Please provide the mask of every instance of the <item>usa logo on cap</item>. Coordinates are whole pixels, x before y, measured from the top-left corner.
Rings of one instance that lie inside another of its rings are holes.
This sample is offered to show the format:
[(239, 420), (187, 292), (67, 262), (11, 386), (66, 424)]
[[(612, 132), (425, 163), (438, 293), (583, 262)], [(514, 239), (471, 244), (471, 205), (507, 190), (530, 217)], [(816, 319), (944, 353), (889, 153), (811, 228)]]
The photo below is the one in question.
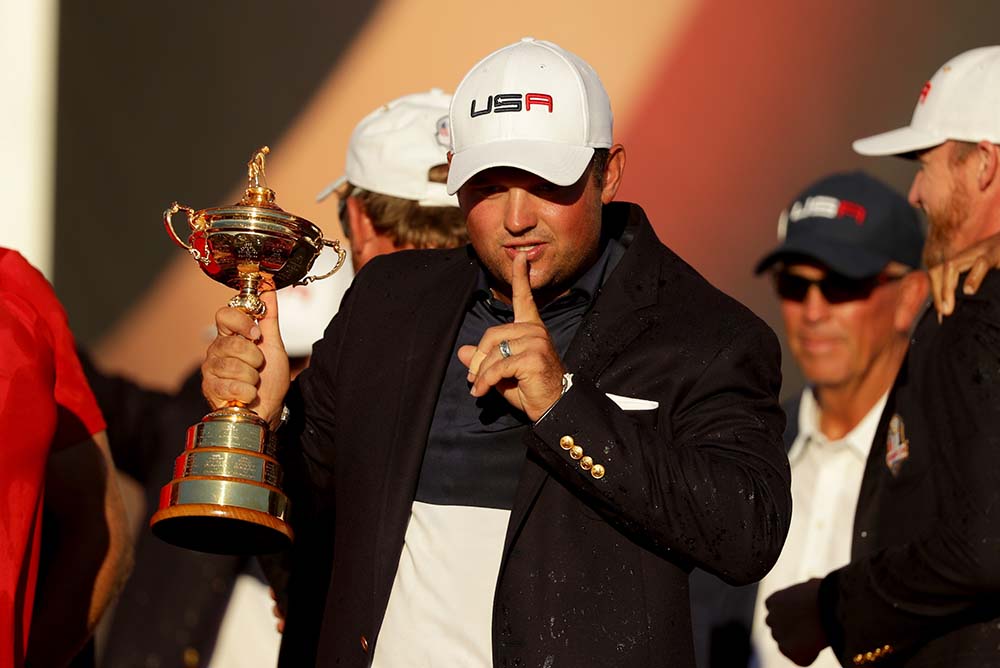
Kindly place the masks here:
[(449, 117), (446, 115), (438, 119), (436, 123), (436, 140), (439, 145), (446, 149), (449, 149), (451, 145), (451, 137), (449, 121)]

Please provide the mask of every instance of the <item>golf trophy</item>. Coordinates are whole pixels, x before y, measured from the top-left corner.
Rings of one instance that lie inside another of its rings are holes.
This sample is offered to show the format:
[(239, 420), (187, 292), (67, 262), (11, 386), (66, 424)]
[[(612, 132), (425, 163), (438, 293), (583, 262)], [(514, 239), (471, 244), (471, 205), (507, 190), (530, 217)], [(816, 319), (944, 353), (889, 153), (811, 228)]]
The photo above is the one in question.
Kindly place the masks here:
[[(179, 547), (220, 554), (255, 554), (279, 551), (290, 545), (294, 535), (288, 523), (289, 500), (282, 490), (282, 468), (277, 458), (277, 443), (265, 420), (237, 401), (206, 415), (201, 422), (188, 429), (184, 451), (175, 460), (173, 478), (161, 491), (158, 509), (149, 522), (155, 535)], [(259, 320), (266, 310), (259, 294), (291, 285), (302, 285), (331, 276), (342, 266), (347, 255), (336, 240), (325, 240), (319, 227), (285, 211), (275, 204), (275, 193), (265, 185), (265, 157), (270, 150), (265, 145), (248, 164), (248, 185), (242, 200), (231, 206), (196, 210), (175, 202), (163, 213), (164, 226), (174, 242), (187, 250), (210, 278), (240, 291), (228, 304)], [(339, 254), (334, 268), (320, 276), (306, 276), (325, 246)], [(186, 243), (174, 230), (172, 216), (184, 211), (191, 233)]]

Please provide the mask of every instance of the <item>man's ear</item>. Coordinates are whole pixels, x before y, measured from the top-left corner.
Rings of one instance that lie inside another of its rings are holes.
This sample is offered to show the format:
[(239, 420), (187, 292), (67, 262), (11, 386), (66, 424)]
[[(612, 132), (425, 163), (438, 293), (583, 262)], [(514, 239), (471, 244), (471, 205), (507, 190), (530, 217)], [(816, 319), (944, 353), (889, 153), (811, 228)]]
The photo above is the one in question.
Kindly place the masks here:
[(978, 143), (976, 151), (978, 161), (977, 184), (980, 191), (985, 191), (996, 182), (998, 175), (998, 161), (1000, 161), (1000, 155), (998, 155), (999, 147), (991, 142), (983, 140)]
[(924, 271), (916, 270), (908, 273), (901, 280), (900, 298), (896, 306), (894, 317), (894, 326), (898, 332), (910, 332), (915, 320), (922, 311), (928, 297), (930, 283), (928, 274)]
[(366, 213), (362, 204), (356, 197), (349, 197), (346, 203), (350, 233), (352, 247), (362, 248), (375, 234), (375, 230), (371, 220)]
[(626, 159), (624, 147), (620, 144), (616, 144), (609, 148), (609, 157), (605, 168), (604, 181), (601, 196), (602, 204), (607, 204), (613, 201), (622, 182)]

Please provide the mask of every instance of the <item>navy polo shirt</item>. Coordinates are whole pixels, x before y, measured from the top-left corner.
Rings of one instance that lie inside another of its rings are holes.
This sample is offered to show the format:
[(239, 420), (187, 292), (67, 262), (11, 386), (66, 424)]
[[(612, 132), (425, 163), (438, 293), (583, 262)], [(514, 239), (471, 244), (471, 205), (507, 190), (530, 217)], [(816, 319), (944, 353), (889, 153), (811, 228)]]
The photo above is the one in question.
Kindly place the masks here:
[[(481, 269), (478, 285), (460, 329), (440, 391), (429, 434), (415, 500), (431, 504), (476, 506), (503, 509), (511, 509), (525, 453), (522, 437), (532, 422), (523, 412), (512, 406), (494, 390), (477, 399), (469, 394), (471, 385), (467, 380), (467, 369), (457, 356), (459, 346), (478, 343), (488, 328), (514, 322), (513, 308), (492, 296), (485, 271)], [(560, 356), (564, 356), (578, 327), (604, 282), (624, 253), (624, 247), (612, 239), (593, 266), (579, 278), (569, 291), (540, 310), (540, 315)]]

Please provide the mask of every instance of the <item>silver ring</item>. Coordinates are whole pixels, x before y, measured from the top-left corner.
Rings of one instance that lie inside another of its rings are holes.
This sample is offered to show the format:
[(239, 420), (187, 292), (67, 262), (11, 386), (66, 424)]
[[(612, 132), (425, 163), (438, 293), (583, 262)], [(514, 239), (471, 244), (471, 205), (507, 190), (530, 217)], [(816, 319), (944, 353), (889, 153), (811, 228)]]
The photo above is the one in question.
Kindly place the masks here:
[(499, 349), (500, 353), (503, 358), (507, 358), (511, 356), (511, 352), (510, 345), (508, 340), (502, 340), (499, 344)]

